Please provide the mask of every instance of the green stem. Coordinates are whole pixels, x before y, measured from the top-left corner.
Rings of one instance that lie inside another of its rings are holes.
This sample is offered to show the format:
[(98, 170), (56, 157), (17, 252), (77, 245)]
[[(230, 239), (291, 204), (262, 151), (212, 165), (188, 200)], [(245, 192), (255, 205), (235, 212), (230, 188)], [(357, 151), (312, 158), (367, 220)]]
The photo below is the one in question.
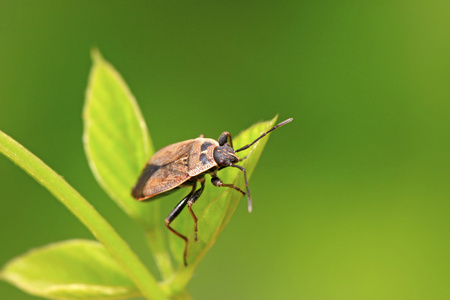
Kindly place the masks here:
[(154, 229), (147, 228), (145, 232), (146, 234), (146, 239), (150, 248), (151, 248), (157, 266), (161, 273), (163, 280), (167, 280), (174, 276), (174, 271), (169, 253), (166, 251), (165, 240), (162, 235), (162, 231)]
[(95, 209), (92, 205), (88, 202), (72, 187), (60, 176), (37, 157), (13, 139), (0, 130), (0, 152), (17, 164), (48, 190), (72, 212), (92, 233), (105, 247), (129, 275), (136, 285), (147, 299), (167, 299), (165, 294), (155, 279), (128, 245), (117, 233), (114, 229)]
[(163, 288), (169, 287), (168, 288), (170, 293), (179, 292), (183, 291), (191, 278), (192, 277), (197, 264), (193, 265), (191, 265), (182, 269), (181, 269), (171, 278), (167, 281), (163, 283)]

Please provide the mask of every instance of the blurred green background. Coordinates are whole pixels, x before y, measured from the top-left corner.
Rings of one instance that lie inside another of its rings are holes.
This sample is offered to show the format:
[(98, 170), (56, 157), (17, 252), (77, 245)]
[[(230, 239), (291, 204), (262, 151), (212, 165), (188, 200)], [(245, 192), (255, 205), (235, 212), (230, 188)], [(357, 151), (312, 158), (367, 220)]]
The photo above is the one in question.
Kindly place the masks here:
[[(95, 46), (119, 70), (135, 95), (146, 119), (156, 148), (203, 134), (216, 139), (225, 130), (235, 134), (260, 120), (268, 120), (278, 113), (281, 119), (294, 116), (294, 122), (273, 133), (250, 183), (255, 211), (249, 215), (243, 200), (225, 231), (200, 265), (188, 287), (194, 299), (450, 299), (450, 158), (450, 2), (446, 1), (193, 1), (1, 1), (0, 5), (0, 129), (13, 137), (51, 166), (84, 195), (119, 231), (151, 267), (152, 262), (141, 239), (143, 233), (108, 198), (95, 181), (86, 162), (81, 140), (82, 124), (81, 114), (90, 66), (90, 49)], [(1, 155), (0, 160), (0, 264), (34, 247), (71, 238), (92, 238), (89, 232), (50, 194), (21, 170)], [(36, 299), (5, 283), (0, 281), (0, 298), (5, 299)], [(167, 214), (179, 199), (178, 195), (162, 200)]]

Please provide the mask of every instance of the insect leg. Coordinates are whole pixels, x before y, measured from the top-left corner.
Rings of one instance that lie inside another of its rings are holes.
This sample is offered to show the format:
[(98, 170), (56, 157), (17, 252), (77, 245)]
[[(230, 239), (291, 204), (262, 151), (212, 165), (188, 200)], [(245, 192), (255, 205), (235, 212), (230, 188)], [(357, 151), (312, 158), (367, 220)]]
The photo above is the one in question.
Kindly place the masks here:
[(232, 188), (240, 192), (244, 197), (245, 193), (240, 188), (235, 186), (236, 185), (230, 184), (226, 184), (221, 181), (218, 177), (212, 177), (211, 180), (212, 184), (217, 187), (227, 187)]
[[(213, 185), (217, 186), (218, 187), (227, 187), (232, 188), (240, 192), (244, 195), (246, 194), (239, 188), (231, 184), (225, 184), (219, 179), (215, 173), (210, 173), (212, 177), (211, 181)], [(248, 203), (248, 211), (251, 212), (252, 210), (252, 201), (250, 191), (248, 186), (248, 182), (245, 168), (242, 168), (244, 167), (237, 165), (233, 164), (229, 167), (234, 167), (239, 169), (244, 172), (245, 186), (246, 184)]]
[(229, 141), (229, 145), (230, 145), (232, 149), (233, 147), (231, 134), (228, 132), (223, 132), (219, 138), (218, 141), (219, 145), (222, 146)]
[(196, 187), (196, 183), (194, 183), (191, 192), (184, 198), (179, 202), (167, 217), (165, 220), (165, 224), (168, 229), (173, 233), (184, 240), (185, 243), (183, 255), (184, 261), (184, 265), (187, 266), (187, 259), (186, 261), (187, 253), (187, 247), (188, 241), (187, 237), (177, 231), (170, 226), (170, 224), (179, 214), (184, 208), (194, 193)]
[(197, 218), (194, 213), (191, 207), (201, 195), (203, 191), (205, 186), (205, 181), (203, 177), (201, 180), (199, 180), (201, 184), (201, 188), (197, 190), (187, 202), (188, 206), (188, 208), (194, 220), (194, 231), (195, 241), (198, 242), (197, 234), (198, 230), (198, 225)]

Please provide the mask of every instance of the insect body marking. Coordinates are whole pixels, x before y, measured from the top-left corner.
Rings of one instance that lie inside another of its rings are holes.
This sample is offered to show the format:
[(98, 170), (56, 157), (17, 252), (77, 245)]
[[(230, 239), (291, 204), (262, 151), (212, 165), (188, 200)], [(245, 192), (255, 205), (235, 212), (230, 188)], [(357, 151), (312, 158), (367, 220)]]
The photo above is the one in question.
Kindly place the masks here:
[(209, 162), (207, 157), (205, 153), (202, 152), (200, 155), (200, 160), (203, 166), (204, 165), (209, 163)]
[(205, 149), (206, 151), (212, 144), (213, 146), (213, 144), (209, 142), (206, 142), (201, 145), (201, 149), (202, 153), (205, 153)]
[(216, 145), (211, 141), (200, 141), (196, 144), (194, 144), (190, 152), (189, 169), (189, 175), (193, 177), (198, 175), (216, 165), (215, 161), (212, 159), (212, 154)]
[(199, 158), (202, 165), (206, 165), (206, 164), (210, 163), (208, 159), (207, 154), (210, 150), (209, 148), (213, 145), (213, 144), (209, 142), (205, 142), (201, 145), (200, 150), (201, 150)]

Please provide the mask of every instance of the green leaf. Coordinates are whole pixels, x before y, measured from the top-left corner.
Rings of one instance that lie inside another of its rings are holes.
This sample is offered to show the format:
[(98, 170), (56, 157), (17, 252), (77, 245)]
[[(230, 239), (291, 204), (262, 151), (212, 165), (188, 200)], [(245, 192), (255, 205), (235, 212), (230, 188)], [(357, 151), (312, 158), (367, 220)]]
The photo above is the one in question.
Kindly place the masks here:
[(98, 242), (85, 240), (70, 240), (53, 244), (33, 250), (10, 261), (4, 268), (0, 274), (3, 279), (33, 295), (54, 299), (125, 299), (142, 295), (124, 271), (110, 255), (104, 247)]
[[(182, 217), (177, 218), (172, 224), (175, 229), (188, 236), (189, 240), (187, 258), (189, 266), (185, 268), (182, 263), (184, 243), (180, 238), (172, 234), (170, 236), (171, 247), (174, 256), (181, 266), (177, 275), (169, 284), (176, 290), (181, 289), (186, 285), (192, 275), (195, 268), (207, 252), (215, 242), (235, 211), (241, 199), (244, 199), (247, 203), (247, 196), (243, 197), (239, 192), (229, 188), (219, 188), (212, 186), (207, 185), (200, 199), (192, 207), (198, 218), (198, 236), (199, 242), (194, 242), (194, 223), (189, 213), (184, 213)], [(275, 125), (277, 115), (272, 120), (256, 124), (239, 134), (233, 141), (234, 148), (237, 149), (253, 141), (261, 134)], [(260, 157), (264, 147), (268, 140), (268, 135), (260, 140), (247, 150), (238, 153), (240, 157), (248, 156), (241, 164), (247, 171), (247, 176), (249, 180), (252, 173)], [(220, 171), (218, 175), (224, 183), (232, 183), (245, 191), (244, 173), (235, 168), (227, 168)], [(254, 210), (256, 214), (258, 210), (258, 203), (256, 198)]]
[(153, 205), (143, 205), (135, 200), (130, 196), (131, 190), (144, 164), (154, 152), (144, 120), (134, 97), (118, 72), (107, 62), (101, 56), (98, 51), (93, 51), (93, 64), (90, 75), (83, 115), (84, 119), (84, 133), (83, 137), (86, 155), (92, 170), (97, 180), (109, 196), (128, 214), (134, 219), (147, 227), (153, 227), (154, 212), (159, 210)]
[(88, 85), (84, 110), (84, 141), (85, 151), (90, 165), (96, 179), (106, 192), (129, 216), (142, 225), (146, 232), (149, 244), (158, 265), (164, 277), (170, 277), (173, 271), (165, 240), (163, 235), (162, 220), (160, 216), (160, 201), (154, 201), (147, 203), (138, 202), (130, 196), (131, 190), (137, 179), (146, 161), (150, 158), (154, 151), (145, 122), (134, 97), (118, 72), (107, 62), (102, 58), (98, 51), (93, 51), (93, 62)]
[(105, 247), (108, 251), (126, 272), (147, 299), (166, 299), (166, 296), (154, 278), (148, 271), (139, 259), (126, 243), (111, 226), (95, 209), (92, 205), (88, 202), (71, 186), (58, 174), (16, 141), (1, 131), (0, 132), (0, 152), (24, 170), (32, 177), (41, 184), (75, 215), (93, 234)]

